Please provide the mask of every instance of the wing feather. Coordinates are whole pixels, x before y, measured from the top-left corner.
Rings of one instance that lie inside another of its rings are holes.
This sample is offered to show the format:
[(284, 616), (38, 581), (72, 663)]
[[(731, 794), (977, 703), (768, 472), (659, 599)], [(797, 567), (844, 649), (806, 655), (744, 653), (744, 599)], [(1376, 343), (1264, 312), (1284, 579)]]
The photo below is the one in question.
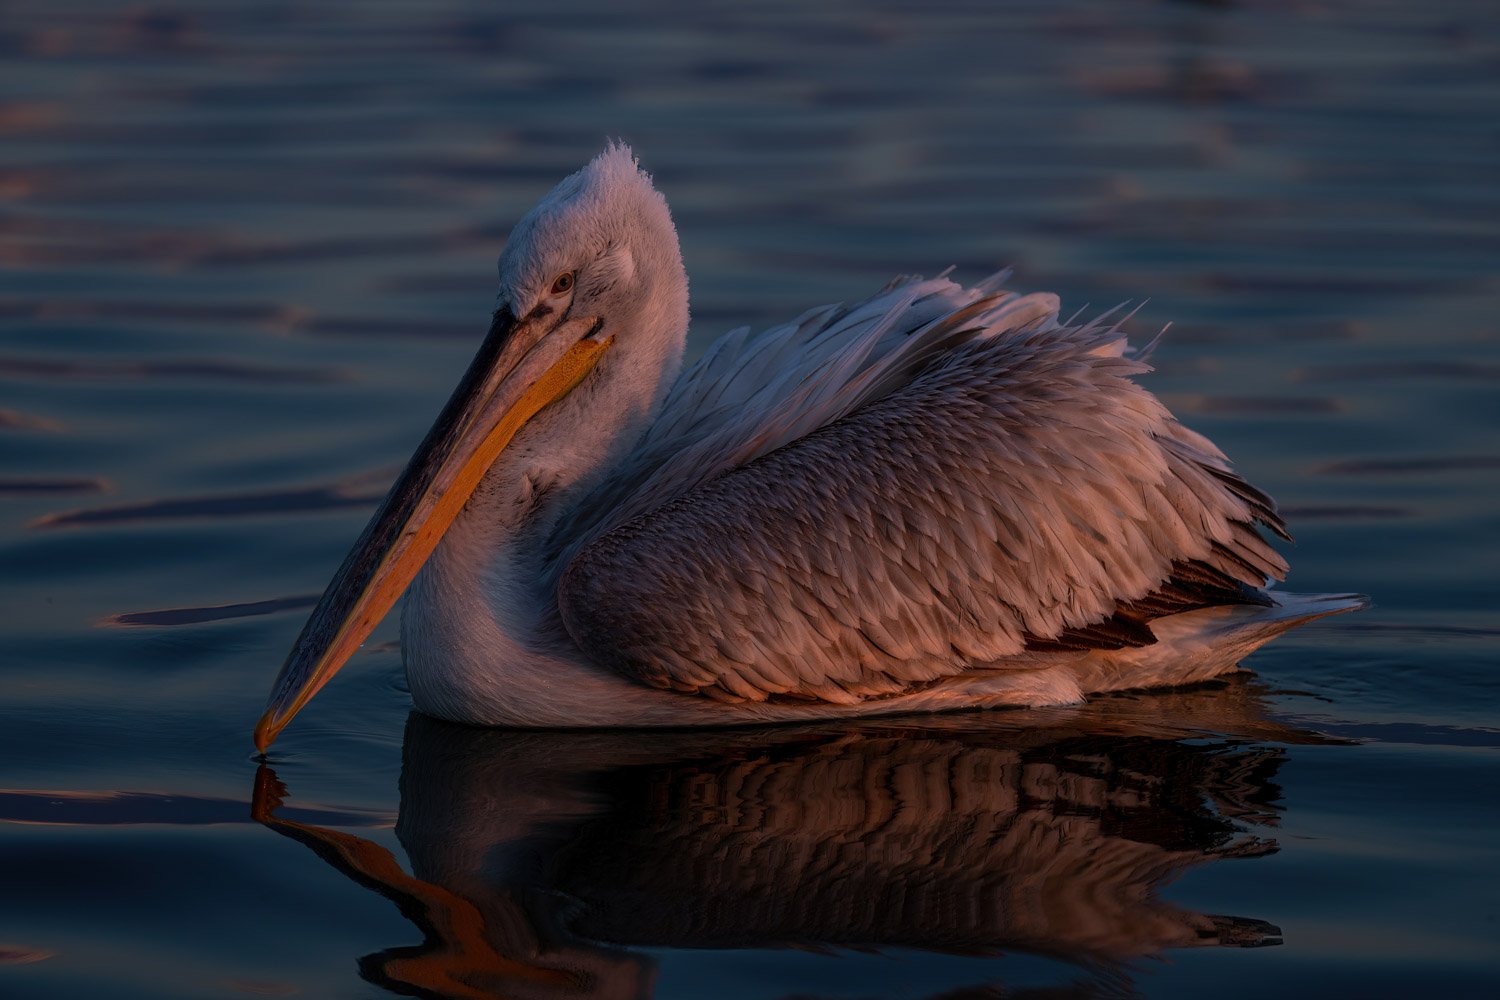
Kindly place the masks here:
[(547, 546), (553, 566), (564, 566), (583, 545), (616, 525), (670, 501), (715, 476), (740, 467), (906, 385), (914, 375), (957, 344), (1055, 318), (1058, 300), (1049, 294), (1017, 295), (999, 290), (1008, 272), (1002, 272), (968, 290), (947, 279), (898, 278), (875, 296), (850, 306), (832, 305), (812, 309), (790, 322), (753, 335), (744, 327), (723, 336), (678, 377), (645, 435), (578, 508), (578, 513)]
[[(563, 625), (590, 657), (651, 685), (733, 701), (799, 697), (844, 702), (891, 695), (1030, 650), (1112, 648), (1150, 644), (1150, 619), (1205, 604), (1260, 600), (1257, 589), (1285, 572), (1285, 564), (1254, 527), (1285, 531), (1270, 499), (1240, 479), (1214, 445), (1184, 427), (1132, 377), (1148, 369), (1123, 351), (1116, 326), (1057, 324), (1055, 299), (975, 293), (959, 300), (931, 282), (909, 282), (888, 292), (880, 307), (812, 311), (769, 340), (739, 342), (708, 354), (695, 384), (684, 387), (663, 440), (687, 444), (688, 458), (666, 458), (637, 482), (625, 510), (568, 558), (557, 589)], [(751, 388), (745, 352), (782, 364), (794, 336), (805, 336), (818, 359), (768, 390)], [(724, 405), (763, 405), (768, 399), (778, 407), (772, 417), (726, 425), (707, 414)], [(920, 312), (924, 301), (942, 308), (941, 316)]]

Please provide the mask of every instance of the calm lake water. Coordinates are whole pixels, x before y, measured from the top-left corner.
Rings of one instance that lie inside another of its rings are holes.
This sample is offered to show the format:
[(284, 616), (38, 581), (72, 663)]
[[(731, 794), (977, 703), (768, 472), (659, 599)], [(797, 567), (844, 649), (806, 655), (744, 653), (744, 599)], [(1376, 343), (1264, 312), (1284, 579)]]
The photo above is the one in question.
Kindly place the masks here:
[[(0, 996), (21, 998), (282, 996), (892, 998), (1500, 995), (1500, 179), (1500, 20), (1493, 5), (1462, 0), (1305, 2), (723, 5), (442, 2), (116, 4), (4, 4), (0, 42), (0, 929)], [(723, 734), (564, 734), (470, 731), (411, 715), (391, 621), (257, 765), (249, 733), (302, 618), (469, 359), (492, 309), (495, 258), (511, 222), (609, 136), (630, 139), (673, 205), (694, 286), (693, 350), (739, 323), (767, 325), (820, 303), (868, 295), (895, 273), (956, 268), (968, 280), (1013, 263), (1017, 289), (1057, 291), (1073, 307), (1151, 298), (1131, 326), (1142, 337), (1172, 322), (1150, 385), (1281, 502), (1296, 535), (1291, 590), (1368, 592), (1374, 609), (1309, 626), (1253, 656), (1249, 673), (1208, 689), (1101, 699), (1083, 708)]]

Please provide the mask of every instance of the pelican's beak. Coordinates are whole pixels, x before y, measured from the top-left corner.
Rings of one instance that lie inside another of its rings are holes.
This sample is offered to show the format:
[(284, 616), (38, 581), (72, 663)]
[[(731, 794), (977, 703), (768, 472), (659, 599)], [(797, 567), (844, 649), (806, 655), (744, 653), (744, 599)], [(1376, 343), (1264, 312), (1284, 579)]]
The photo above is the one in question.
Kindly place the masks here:
[(326, 589), (280, 671), (253, 738), (263, 753), (287, 724), (368, 637), (421, 568), (492, 464), (518, 431), (540, 410), (570, 392), (586, 377), (613, 340), (595, 338), (600, 323), (594, 319), (569, 319), (553, 327), (535, 318), (519, 320), (504, 310), (497, 315), (479, 352), (437, 420)]

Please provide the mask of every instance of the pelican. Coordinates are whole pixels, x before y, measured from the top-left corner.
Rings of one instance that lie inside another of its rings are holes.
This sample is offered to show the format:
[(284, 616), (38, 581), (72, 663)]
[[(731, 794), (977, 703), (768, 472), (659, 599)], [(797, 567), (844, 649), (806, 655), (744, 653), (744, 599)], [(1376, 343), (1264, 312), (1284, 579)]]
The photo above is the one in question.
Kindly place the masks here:
[(688, 283), (668, 206), (627, 146), (616, 143), (558, 185), (517, 223), (499, 258), (499, 308), (470, 368), (315, 607), (275, 681), (254, 739), (263, 752), (409, 589), (400, 624), (405, 667), (415, 708), (440, 719), (494, 727), (715, 726), (982, 707), (1073, 703), (1094, 692), (1194, 683), (1228, 671), (1261, 643), (1304, 621), (1361, 607), (1358, 595), (1293, 595), (1266, 591), (1288, 568), (1258, 529), (1289, 537), (1272, 501), (1235, 473), (1219, 448), (1183, 425), (1133, 377), (1148, 370), (1145, 353), (1129, 351), (1118, 321), (1062, 319), (1055, 295), (1006, 292), (1003, 273), (968, 288), (948, 279), (900, 278), (864, 302), (816, 308), (758, 335), (733, 330), (679, 375), (689, 321)]

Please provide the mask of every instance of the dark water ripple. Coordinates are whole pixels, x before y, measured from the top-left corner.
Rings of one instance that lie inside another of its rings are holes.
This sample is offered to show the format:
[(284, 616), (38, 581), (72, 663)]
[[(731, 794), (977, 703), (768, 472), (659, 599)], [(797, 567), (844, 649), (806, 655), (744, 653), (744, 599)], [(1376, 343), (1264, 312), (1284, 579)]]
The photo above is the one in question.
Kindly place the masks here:
[[(370, 476), (361, 476), (347, 481), (295, 489), (212, 496), (152, 499), (134, 503), (61, 512), (46, 515), (31, 522), (32, 529), (56, 529), (150, 521), (208, 518), (224, 519), (371, 507), (385, 494), (385, 485), (372, 486)], [(30, 488), (38, 492), (100, 492), (103, 488), (87, 489), (88, 481), (56, 481), (56, 485), (43, 481)], [(28, 483), (22, 482), (13, 487), (17, 493), (27, 489)], [(0, 480), (0, 491), (7, 484)]]
[(1408, 361), (1324, 366), (1301, 370), (1293, 374), (1295, 381), (1306, 382), (1425, 379), (1469, 381), (1500, 381), (1500, 364), (1488, 364), (1473, 362), (1412, 359)]
[(1469, 455), (1465, 456), (1343, 460), (1326, 464), (1317, 470), (1321, 474), (1339, 476), (1421, 476), (1454, 472), (1500, 469), (1500, 455)]
[(43, 494), (53, 494), (104, 493), (110, 490), (109, 482), (101, 478), (71, 477), (47, 478), (22, 478), (0, 477), (0, 496), (21, 496)]
[(306, 595), (206, 607), (172, 608), (143, 611), (123, 612), (108, 616), (99, 623), (103, 627), (176, 627), (300, 610), (310, 610), (317, 600), (318, 594)]
[(1347, 504), (1345, 505), (1310, 505), (1280, 508), (1281, 514), (1293, 523), (1302, 520), (1321, 519), (1338, 521), (1364, 519), (1407, 518), (1416, 516), (1416, 511), (1409, 508), (1393, 506)]
[(324, 384), (343, 380), (346, 376), (330, 371), (301, 370), (270, 367), (251, 363), (211, 360), (161, 360), (149, 362), (103, 361), (81, 362), (71, 360), (12, 356), (0, 358), (0, 379), (29, 380), (49, 379), (98, 380), (151, 380), (165, 378), (223, 379), (274, 384), (281, 383)]
[[(198, 825), (253, 822), (249, 801), (142, 792), (114, 791), (93, 793), (68, 790), (45, 790), (27, 791), (0, 789), (0, 823), (33, 824), (60, 826)], [(343, 827), (378, 826), (388, 825), (393, 817), (363, 812), (306, 807), (286, 810), (285, 819)]]

